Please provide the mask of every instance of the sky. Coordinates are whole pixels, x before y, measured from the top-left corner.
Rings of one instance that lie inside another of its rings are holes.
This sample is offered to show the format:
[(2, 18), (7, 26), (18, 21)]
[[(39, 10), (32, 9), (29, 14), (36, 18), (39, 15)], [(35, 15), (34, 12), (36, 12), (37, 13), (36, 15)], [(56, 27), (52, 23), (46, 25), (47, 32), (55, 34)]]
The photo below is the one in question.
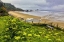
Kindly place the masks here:
[(2, 0), (3, 2), (10, 3), (19, 8), (26, 9), (34, 9), (47, 10), (58, 10), (56, 11), (61, 10), (59, 11), (64, 11), (64, 0)]

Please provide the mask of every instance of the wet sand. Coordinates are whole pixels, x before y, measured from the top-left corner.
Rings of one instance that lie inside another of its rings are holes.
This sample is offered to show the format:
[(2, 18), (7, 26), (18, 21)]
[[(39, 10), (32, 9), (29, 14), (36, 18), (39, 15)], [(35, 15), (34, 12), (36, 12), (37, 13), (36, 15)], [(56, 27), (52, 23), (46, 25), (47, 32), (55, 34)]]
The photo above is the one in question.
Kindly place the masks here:
[[(19, 18), (27, 19), (28, 18), (40, 19), (41, 19), (41, 17), (30, 15), (26, 14), (13, 11), (9, 11), (8, 13), (13, 16)], [(52, 25), (57, 26), (57, 24), (60, 28), (64, 29), (64, 22), (58, 21), (52, 21), (48, 19), (46, 19), (43, 17), (40, 23), (44, 23), (48, 24), (52, 23)]]

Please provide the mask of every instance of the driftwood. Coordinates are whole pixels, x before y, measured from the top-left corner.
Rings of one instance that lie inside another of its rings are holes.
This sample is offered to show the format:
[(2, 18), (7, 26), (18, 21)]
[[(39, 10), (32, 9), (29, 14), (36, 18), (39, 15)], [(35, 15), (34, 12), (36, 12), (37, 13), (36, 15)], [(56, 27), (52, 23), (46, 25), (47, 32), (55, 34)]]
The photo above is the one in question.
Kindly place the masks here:
[(49, 25), (46, 26), (52, 30), (55, 28)]

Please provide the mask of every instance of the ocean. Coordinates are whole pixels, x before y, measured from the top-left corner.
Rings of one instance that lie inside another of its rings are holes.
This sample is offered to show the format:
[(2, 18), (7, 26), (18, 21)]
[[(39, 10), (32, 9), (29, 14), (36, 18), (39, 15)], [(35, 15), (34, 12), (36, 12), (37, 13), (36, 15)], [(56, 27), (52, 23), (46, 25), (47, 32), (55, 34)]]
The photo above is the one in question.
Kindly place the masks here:
[(43, 11), (35, 11), (31, 12), (19, 12), (22, 13), (29, 14), (30, 15), (39, 16), (43, 18), (44, 17), (46, 19), (48, 19), (52, 21), (60, 21), (64, 22), (64, 12), (55, 12)]

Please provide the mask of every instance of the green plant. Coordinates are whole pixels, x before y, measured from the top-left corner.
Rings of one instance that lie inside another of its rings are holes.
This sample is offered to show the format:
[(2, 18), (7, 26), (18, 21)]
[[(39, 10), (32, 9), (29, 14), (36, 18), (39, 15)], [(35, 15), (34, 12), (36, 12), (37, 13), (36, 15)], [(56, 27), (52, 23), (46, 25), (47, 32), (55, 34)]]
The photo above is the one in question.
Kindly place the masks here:
[[(2, 20), (2, 22), (5, 22), (5, 24), (2, 24), (6, 26), (4, 28), (3, 31), (0, 33), (0, 42), (64, 42), (64, 32), (62, 30), (59, 30), (55, 28), (52, 30), (50, 28), (47, 29), (46, 26), (47, 24), (30, 24), (30, 23), (25, 23), (24, 21), (20, 21), (19, 19), (9, 16), (0, 17), (1, 20), (0, 21)], [(5, 20), (3, 21), (3, 20)]]

